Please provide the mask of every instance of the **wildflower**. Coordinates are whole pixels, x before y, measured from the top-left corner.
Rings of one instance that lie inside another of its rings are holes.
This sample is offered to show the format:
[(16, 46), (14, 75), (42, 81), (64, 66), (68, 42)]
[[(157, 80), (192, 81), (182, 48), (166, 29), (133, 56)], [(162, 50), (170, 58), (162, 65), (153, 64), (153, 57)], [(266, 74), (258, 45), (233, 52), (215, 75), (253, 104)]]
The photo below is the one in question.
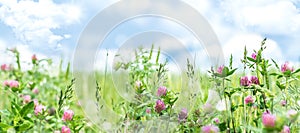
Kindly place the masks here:
[(151, 113), (151, 109), (147, 108), (146, 111), (147, 114), (150, 114)]
[(253, 104), (254, 102), (254, 101), (253, 97), (249, 95), (250, 96), (248, 96), (244, 99), (244, 103), (247, 104)]
[(14, 53), (17, 53), (18, 52), (16, 48), (12, 48), (8, 50), (12, 52)]
[(157, 113), (161, 113), (161, 111), (166, 109), (164, 102), (161, 100), (157, 100), (156, 103), (155, 110)]
[(19, 82), (14, 80), (5, 80), (3, 83), (3, 85), (4, 87), (17, 88), (19, 87)]
[(35, 108), (38, 104), (39, 106), (38, 100), (36, 99), (33, 100), (34, 104), (34, 106)]
[(260, 84), (259, 81), (258, 77), (254, 76), (251, 76), (251, 80), (250, 78), (251, 82), (251, 84), (254, 84), (259, 85)]
[(71, 133), (70, 127), (69, 129), (67, 126), (62, 126), (61, 131), (61, 133)]
[(14, 80), (11, 80), (9, 83), (10, 88), (18, 88), (19, 86), (19, 82)]
[(217, 118), (214, 118), (213, 121), (217, 124), (221, 123), (219, 122), (221, 121)]
[(138, 81), (135, 82), (135, 84), (136, 88), (140, 88), (142, 83), (142, 82), (138, 80)]
[(289, 110), (287, 113), (287, 118), (292, 121), (296, 120), (298, 115), (298, 112), (296, 110), (292, 109), (293, 110)]
[(219, 128), (217, 126), (211, 125), (206, 125), (208, 126), (203, 126), (201, 129), (203, 133), (218, 133), (219, 132)]
[(34, 53), (31, 58), (33, 60), (31, 61), (36, 61), (37, 59), (36, 55)]
[(288, 62), (285, 62), (285, 63), (281, 65), (281, 70), (283, 73), (287, 71), (289, 71), (293, 72), (294, 70), (293, 66), (290, 66), (292, 65)]
[(35, 88), (31, 91), (35, 94), (38, 94), (39, 92), (38, 88)]
[(64, 113), (62, 119), (64, 121), (68, 121), (72, 120), (74, 113), (72, 110), (68, 110), (64, 111)]
[(252, 56), (252, 59), (256, 60), (257, 56), (257, 54), (256, 53), (252, 53), (251, 58)]
[(251, 85), (251, 81), (249, 80), (247, 76), (243, 76), (245, 77), (241, 77), (240, 81), (240, 85), (243, 86), (250, 86)]
[(217, 70), (217, 72), (218, 74), (222, 74), (223, 73), (224, 65), (220, 66), (219, 66)]
[(243, 86), (249, 86), (253, 84), (259, 85), (260, 83), (258, 77), (254, 76), (243, 76), (245, 77), (241, 77), (240, 81), (240, 85)]
[(37, 115), (40, 113), (41, 113), (46, 110), (46, 107), (42, 105), (36, 105), (34, 112), (36, 116)]
[(213, 110), (213, 106), (211, 104), (207, 103), (203, 105), (203, 111), (206, 113), (211, 113)]
[(283, 100), (280, 102), (281, 106), (286, 106), (287, 103), (286, 100)]
[(8, 85), (9, 87), (9, 82), (10, 81), (6, 80), (3, 82), (3, 86), (7, 87)]
[(183, 108), (179, 114), (178, 113), (178, 118), (179, 122), (185, 122), (187, 118), (188, 114), (188, 112), (186, 108)]
[(157, 95), (158, 97), (165, 96), (167, 92), (167, 88), (164, 86), (160, 86), (157, 91)]
[(23, 103), (26, 104), (30, 102), (31, 100), (31, 96), (30, 95), (27, 95), (23, 96)]
[(288, 126), (284, 126), (282, 131), (279, 133), (290, 133), (290, 128)]
[(271, 114), (268, 110), (267, 112), (264, 112), (262, 116), (262, 122), (265, 127), (271, 127), (271, 128), (275, 126), (276, 116)]
[(3, 64), (2, 66), (1, 64), (1, 70), (4, 71), (9, 71), (10, 69), (9, 65), (8, 67), (7, 64)]

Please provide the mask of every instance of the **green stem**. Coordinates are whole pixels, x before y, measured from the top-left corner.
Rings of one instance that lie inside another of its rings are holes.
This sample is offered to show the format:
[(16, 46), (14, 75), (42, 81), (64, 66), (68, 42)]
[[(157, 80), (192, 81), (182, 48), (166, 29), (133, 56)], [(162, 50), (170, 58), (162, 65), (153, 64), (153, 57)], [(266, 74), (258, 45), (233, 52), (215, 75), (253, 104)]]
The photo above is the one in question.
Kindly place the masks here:
[[(225, 87), (225, 80), (223, 77), (222, 82), (222, 87), (223, 91), (224, 99), (226, 110), (227, 112), (228, 106), (226, 100)], [(227, 121), (227, 126), (229, 130), (228, 132), (230, 132), (230, 120), (231, 122), (230, 117), (230, 112), (226, 115), (225, 115), (227, 118), (226, 117)]]
[(260, 76), (258, 66), (259, 66), (257, 62), (256, 65), (256, 74), (259, 81), (261, 81), (260, 78)]
[(288, 77), (286, 77), (286, 84), (284, 92), (285, 96), (286, 106), (285, 105), (286, 109), (287, 111), (287, 107), (289, 103), (288, 94), (288, 85), (289, 87)]
[(231, 100), (232, 101), (231, 97), (229, 97), (230, 107), (230, 114), (231, 116), (230, 117), (232, 124), (234, 132), (235, 133), (236, 133), (235, 127), (235, 123), (233, 117), (234, 117), (233, 112), (231, 109), (232, 104)]
[(242, 102), (243, 106), (244, 104), (243, 108), (244, 112), (244, 123), (246, 123), (245, 129), (244, 129), (246, 133), (248, 132), (247, 128), (248, 124), (247, 115), (247, 107), (245, 103), (244, 102), (245, 97), (243, 93)]
[(170, 105), (169, 117), (168, 120), (167, 129), (169, 129), (169, 125), (171, 118), (172, 110), (172, 106), (174, 105)]
[[(261, 80), (258, 67), (259, 65), (260, 64), (256, 63), (256, 72), (258, 80), (261, 81), (260, 78)], [(262, 94), (264, 105), (264, 109), (267, 110), (266, 99), (265, 95), (263, 92)]]
[[(230, 132), (230, 120), (230, 116), (228, 114), (226, 115), (225, 116), (227, 120), (227, 127), (229, 128), (227, 128), (229, 131), (227, 132)], [(224, 92), (224, 99), (226, 110), (227, 112), (228, 106), (226, 100), (226, 96)], [(226, 113), (225, 112), (225, 114), (226, 114)]]
[(17, 64), (18, 66), (18, 70), (21, 71), (20, 58), (19, 53), (16, 53)]

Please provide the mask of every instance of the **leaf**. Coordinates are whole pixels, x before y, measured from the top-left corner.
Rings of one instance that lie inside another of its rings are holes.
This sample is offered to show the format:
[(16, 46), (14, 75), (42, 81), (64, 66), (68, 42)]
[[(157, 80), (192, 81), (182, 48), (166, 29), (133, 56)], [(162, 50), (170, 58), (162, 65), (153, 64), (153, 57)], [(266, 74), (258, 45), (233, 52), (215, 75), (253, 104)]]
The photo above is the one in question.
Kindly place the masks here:
[(252, 62), (256, 62), (256, 60), (252, 59), (254, 58), (248, 57), (247, 58), (248, 60)]
[(227, 76), (229, 76), (233, 74), (237, 69), (236, 67), (235, 69), (234, 69), (227, 73)]
[(153, 43), (150, 50), (149, 59), (150, 60), (151, 60), (154, 47)]
[(225, 78), (225, 80), (231, 82), (231, 80), (227, 78)]
[(224, 122), (219, 124), (218, 125), (218, 126), (221, 132), (226, 130), (227, 128), (226, 123)]
[(278, 81), (276, 81), (276, 83), (277, 87), (278, 87), (282, 90), (286, 87), (283, 85)]
[(292, 73), (290, 70), (288, 70), (283, 73), (283, 74), (288, 77), (290, 77)]
[(225, 66), (223, 69), (222, 73), (222, 77), (226, 77), (227, 76), (229, 72), (229, 68)]
[(69, 75), (70, 67), (70, 62), (68, 62), (67, 69), (65, 75), (65, 79), (67, 80)]
[(239, 105), (233, 105), (235, 106), (231, 106), (231, 111), (233, 112), (239, 108)]
[(32, 111), (34, 108), (34, 102), (32, 101), (30, 102), (24, 106), (20, 112), (20, 115), (23, 117), (27, 115), (28, 113), (32, 112)]
[(6, 109), (2, 110), (0, 110), (0, 115), (3, 116), (3, 115), (6, 116), (10, 115), (10, 112)]
[(33, 123), (32, 123), (28, 121), (24, 121), (23, 124), (20, 125), (18, 129), (18, 131), (23, 132), (21, 131), (26, 131), (32, 128), (33, 127)]
[(11, 106), (12, 112), (14, 115), (18, 115), (19, 114), (19, 110), (21, 110), (20, 106), (16, 103), (15, 102), (11, 102)]
[(284, 76), (282, 75), (278, 75), (277, 78), (278, 79), (282, 78)]
[(25, 116), (24, 118), (23, 116), (23, 119), (29, 121), (33, 123), (34, 121), (29, 117)]
[(169, 103), (172, 105), (178, 100), (178, 97), (176, 97), (176, 98), (172, 100), (173, 101)]
[(237, 68), (234, 69), (230, 71), (228, 67), (225, 66), (223, 69), (222, 74), (217, 73), (213, 73), (215, 74), (213, 75), (221, 78), (224, 78), (233, 74), (237, 69)]
[(270, 128), (266, 128), (266, 127), (262, 129), (262, 133), (271, 133), (275, 132), (274, 129)]
[(230, 57), (230, 61), (229, 65), (230, 69), (232, 69), (233, 59), (232, 53)]
[(136, 107), (138, 108), (142, 108), (148, 105), (150, 103), (145, 103), (141, 104), (138, 106)]
[(218, 73), (214, 73), (214, 76), (219, 77), (223, 77), (223, 75)]
[(275, 76), (280, 75), (276, 73), (271, 73), (268, 75)]
[(278, 65), (275, 60), (271, 59), (273, 63), (274, 63), (276, 68), (279, 69), (280, 69)]
[(300, 68), (298, 69), (294, 72), (291, 74), (295, 74), (299, 72), (300, 72)]
[(0, 123), (0, 128), (5, 131), (10, 128), (13, 127), (9, 125), (4, 123)]
[(263, 87), (262, 86), (261, 90), (258, 90), (262, 93), (264, 93), (269, 97), (275, 97), (275, 94), (271, 91)]
[(160, 63), (157, 61), (159, 61), (160, 51), (160, 46), (158, 49), (156, 60), (156, 64)]

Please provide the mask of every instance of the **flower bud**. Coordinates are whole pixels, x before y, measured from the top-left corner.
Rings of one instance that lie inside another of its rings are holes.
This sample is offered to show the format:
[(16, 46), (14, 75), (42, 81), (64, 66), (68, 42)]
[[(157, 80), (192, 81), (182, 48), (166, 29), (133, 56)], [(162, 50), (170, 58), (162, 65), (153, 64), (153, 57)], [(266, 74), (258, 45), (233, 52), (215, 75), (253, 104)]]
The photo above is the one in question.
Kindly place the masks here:
[(164, 86), (160, 86), (157, 91), (157, 95), (158, 97), (165, 96), (167, 92), (167, 88)]

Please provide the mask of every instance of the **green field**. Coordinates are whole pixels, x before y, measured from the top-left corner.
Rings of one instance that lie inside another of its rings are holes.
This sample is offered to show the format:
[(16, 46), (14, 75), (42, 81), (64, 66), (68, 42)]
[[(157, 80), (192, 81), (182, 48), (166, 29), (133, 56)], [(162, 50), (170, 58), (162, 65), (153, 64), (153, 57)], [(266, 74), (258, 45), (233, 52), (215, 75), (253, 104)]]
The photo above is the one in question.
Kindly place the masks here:
[(201, 66), (197, 66), (187, 60), (185, 71), (180, 74), (168, 71), (168, 62), (158, 61), (160, 53), (153, 55), (153, 48), (149, 51), (141, 49), (137, 50), (135, 59), (129, 62), (118, 62), (114, 67), (113, 73), (107, 70), (86, 72), (70, 71), (71, 64), (65, 69), (57, 66), (56, 73), (47, 69), (55, 66), (50, 59), (44, 59), (32, 58), (30, 63), (32, 68), (28, 70), (23, 70), (19, 60), (20, 53), (15, 49), (10, 51), (16, 58), (16, 62), (12, 62), (12, 67), (1, 65), (0, 80), (3, 84), (0, 88), (1, 102), (0, 109), (0, 132), (60, 132), (64, 133), (73, 132), (188, 132), (218, 132), (247, 133), (254, 132), (275, 133), (279, 132), (286, 133), (296, 133), (300, 131), (299, 115), (300, 105), (300, 78), (298, 66), (292, 66), (287, 62), (283, 64), (278, 64), (271, 59), (267, 59), (262, 56), (265, 48), (263, 40), (261, 48), (256, 49), (255, 56), (251, 55), (250, 50), (245, 50), (244, 57), (241, 62), (244, 68), (237, 68), (232, 65), (232, 58), (228, 59), (228, 64), (213, 67), (209, 70), (201, 70)]

